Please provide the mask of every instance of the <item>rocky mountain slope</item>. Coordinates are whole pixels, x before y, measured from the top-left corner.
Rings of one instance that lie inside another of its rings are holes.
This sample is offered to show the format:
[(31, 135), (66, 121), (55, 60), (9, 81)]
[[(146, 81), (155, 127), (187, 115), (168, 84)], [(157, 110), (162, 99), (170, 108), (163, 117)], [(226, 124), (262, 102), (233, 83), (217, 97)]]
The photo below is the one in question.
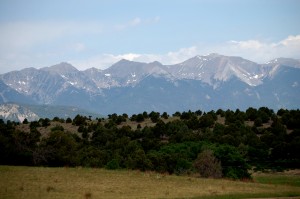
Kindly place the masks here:
[(39, 119), (39, 116), (27, 108), (21, 106), (16, 104), (1, 104), (0, 107), (0, 119), (7, 120), (22, 122), (23, 122), (25, 118), (29, 121), (34, 121)]
[(101, 118), (105, 116), (96, 113), (90, 112), (87, 111), (76, 107), (64, 106), (39, 105), (18, 104), (16, 103), (3, 103), (5, 104), (0, 104), (0, 119), (7, 121), (7, 120), (19, 122), (23, 122), (25, 118), (29, 121), (36, 121), (40, 119), (41, 118), (47, 118), (52, 119), (55, 117), (66, 119), (69, 117), (73, 119), (77, 114), (79, 114), (83, 116), (95, 118)]
[(274, 109), (283, 108), (299, 108), (300, 104), (300, 60), (281, 58), (275, 59), (265, 64), (260, 64), (238, 57), (233, 57), (216, 54), (212, 54), (205, 56), (197, 56), (175, 65), (164, 65), (158, 62), (144, 63), (122, 60), (116, 63), (107, 69), (103, 70), (91, 68), (81, 72), (68, 63), (61, 63), (57, 65), (39, 69), (29, 68), (0, 75), (0, 103), (15, 101), (21, 103), (75, 106), (104, 114), (117, 113), (135, 113), (143, 111), (163, 111), (172, 112), (193, 109), (244, 108), (251, 106), (267, 106)]

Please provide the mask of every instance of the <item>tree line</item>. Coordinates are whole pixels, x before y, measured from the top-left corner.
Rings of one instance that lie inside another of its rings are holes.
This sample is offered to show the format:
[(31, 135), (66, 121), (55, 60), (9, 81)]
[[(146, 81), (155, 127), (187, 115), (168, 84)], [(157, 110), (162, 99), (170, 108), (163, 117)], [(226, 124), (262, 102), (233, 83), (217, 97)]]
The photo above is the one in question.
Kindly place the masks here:
[[(207, 112), (195, 111), (177, 112), (170, 116), (166, 113), (161, 114), (157, 112), (135, 114), (130, 117), (126, 114), (119, 115), (115, 114), (108, 115), (108, 119), (98, 118), (94, 121), (89, 117), (78, 115), (74, 118), (62, 119), (56, 117), (51, 120), (47, 118), (32, 122), (26, 120), (21, 124), (14, 122), (0, 120), (0, 165), (24, 165), (57, 167), (58, 166), (74, 166), (95, 167), (111, 169), (137, 169), (143, 171), (148, 170), (179, 175), (184, 174), (197, 173), (203, 177), (223, 177), (236, 179), (251, 178), (249, 169), (260, 170), (268, 169), (279, 170), (294, 168), (300, 168), (300, 111), (280, 109), (276, 112), (266, 107), (258, 108), (249, 108), (245, 111), (220, 110)], [(77, 132), (71, 132), (64, 128), (65, 124), (76, 126)], [(50, 133), (41, 135), (39, 128), (50, 128)], [(30, 131), (21, 130), (20, 125), (29, 125)], [(146, 121), (151, 121), (153, 125), (147, 126), (142, 123)], [(50, 126), (55, 121), (57, 126)]]

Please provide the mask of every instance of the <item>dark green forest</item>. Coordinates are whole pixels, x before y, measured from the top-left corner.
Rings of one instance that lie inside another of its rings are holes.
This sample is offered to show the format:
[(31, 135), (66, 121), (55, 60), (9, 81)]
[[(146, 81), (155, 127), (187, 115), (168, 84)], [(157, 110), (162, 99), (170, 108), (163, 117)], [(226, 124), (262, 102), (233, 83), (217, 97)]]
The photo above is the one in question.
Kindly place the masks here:
[[(156, 112), (135, 114), (130, 117), (126, 114), (119, 115), (115, 114), (110, 115), (106, 118), (98, 118), (94, 119), (78, 115), (74, 118), (62, 119), (56, 117), (52, 119), (45, 118), (38, 121), (29, 122), (25, 119), (23, 123), (0, 120), (0, 165), (9, 165), (47, 166), (54, 167), (66, 166), (73, 167), (77, 166), (113, 169), (132, 169), (144, 171), (153, 171), (178, 175), (193, 174), (198, 174), (203, 177), (243, 179), (251, 177), (250, 171), (281, 170), (296, 168), (300, 168), (300, 111), (280, 109), (276, 112), (266, 107), (257, 108), (249, 108), (245, 111), (220, 110), (207, 112), (197, 111), (177, 112), (172, 115)], [(74, 131), (67, 128), (66, 125), (72, 126), (78, 130)], [(22, 126), (27, 126), (29, 130), (23, 130)], [(44, 129), (48, 129), (49, 133), (44, 133)], [(51, 125), (55, 122), (55, 126)]]

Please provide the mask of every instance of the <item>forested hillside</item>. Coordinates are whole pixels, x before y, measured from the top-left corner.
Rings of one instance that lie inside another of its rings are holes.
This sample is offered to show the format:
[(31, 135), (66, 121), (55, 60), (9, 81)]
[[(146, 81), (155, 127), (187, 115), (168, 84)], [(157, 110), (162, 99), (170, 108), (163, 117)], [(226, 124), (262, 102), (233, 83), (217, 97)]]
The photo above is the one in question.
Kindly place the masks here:
[(294, 168), (300, 168), (300, 110), (280, 110), (276, 113), (265, 106), (258, 109), (248, 108), (245, 112), (238, 110), (221, 110), (206, 112), (199, 111), (177, 112), (170, 116), (166, 113), (160, 113), (156, 112), (135, 114), (130, 117), (126, 114), (120, 115), (115, 114), (109, 115), (107, 119), (100, 118), (94, 119), (78, 115), (74, 118), (65, 120), (57, 117), (50, 119), (46, 118), (30, 123), (25, 119), (22, 124), (10, 121), (4, 122), (0, 120), (0, 164), (5, 165), (65, 166), (104, 167), (108, 169), (136, 169), (144, 171), (149, 170), (165, 173), (185, 174), (196, 173), (203, 177), (222, 177), (238, 179), (251, 177), (249, 169), (260, 170), (270, 169), (279, 170)]

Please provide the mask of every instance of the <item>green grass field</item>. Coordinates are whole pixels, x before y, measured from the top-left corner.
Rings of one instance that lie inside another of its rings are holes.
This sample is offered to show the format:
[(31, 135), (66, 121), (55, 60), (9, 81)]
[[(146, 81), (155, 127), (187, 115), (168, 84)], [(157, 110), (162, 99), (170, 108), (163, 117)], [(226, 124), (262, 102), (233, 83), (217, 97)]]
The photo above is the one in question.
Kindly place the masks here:
[(254, 174), (254, 179), (255, 177), (256, 182), (268, 184), (281, 185), (285, 185), (296, 186), (300, 188), (300, 170), (289, 170), (291, 171), (272, 173), (264, 173)]
[(216, 198), (244, 198), (288, 196), (300, 196), (300, 188), (299, 184), (300, 176), (284, 175), (284, 176), (269, 174), (260, 174), (254, 175), (254, 182), (243, 182), (239, 181), (207, 179), (185, 176), (164, 175), (152, 172), (126, 171), (128, 170), (112, 171), (102, 169), (84, 168), (59, 168), (27, 167), (0, 166), (0, 199), (11, 199), (24, 198), (32, 199), (49, 198), (64, 199), (68, 198), (77, 199), (102, 198), (108, 199), (113, 198), (185, 198), (205, 198), (209, 199)]

